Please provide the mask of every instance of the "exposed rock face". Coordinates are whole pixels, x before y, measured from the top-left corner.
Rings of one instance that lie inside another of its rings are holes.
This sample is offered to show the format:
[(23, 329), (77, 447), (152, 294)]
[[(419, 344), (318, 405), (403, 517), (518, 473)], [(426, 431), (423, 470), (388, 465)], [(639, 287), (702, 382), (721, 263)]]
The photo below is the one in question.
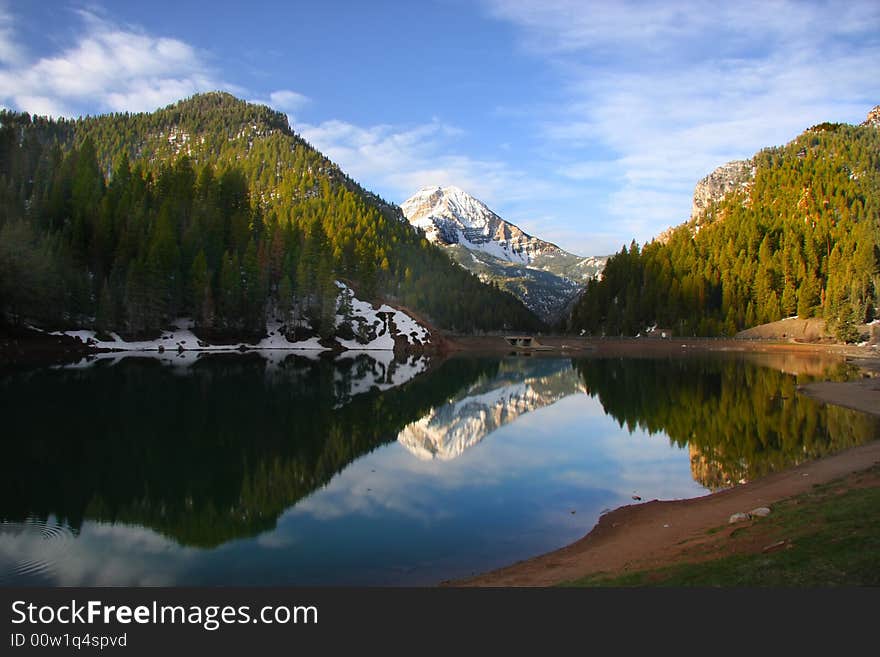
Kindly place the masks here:
[(729, 487), (740, 478), (743, 473), (733, 473), (729, 471), (717, 460), (707, 456), (694, 444), (688, 444), (692, 477), (698, 483), (714, 492)]
[(722, 165), (697, 183), (694, 193), (691, 217), (699, 225), (700, 219), (710, 205), (721, 200), (726, 194), (738, 189), (747, 189), (754, 175), (755, 169), (753, 160), (735, 160)]
[[(731, 161), (719, 167), (698, 182), (694, 191), (691, 214), (689, 220), (683, 224), (665, 229), (654, 238), (659, 243), (666, 244), (674, 231), (682, 225), (687, 225), (692, 234), (696, 234), (707, 221), (706, 212), (713, 204), (722, 200), (727, 194), (737, 190), (743, 190), (748, 193), (756, 172), (754, 159)], [(866, 119), (861, 125), (880, 129), (880, 104), (868, 112)], [(812, 129), (828, 129), (822, 126), (837, 124), (822, 124)]]
[[(692, 234), (696, 234), (707, 221), (706, 212), (712, 205), (722, 200), (727, 194), (737, 190), (743, 190), (748, 192), (756, 170), (753, 159), (731, 161), (717, 168), (697, 183), (695, 187), (690, 218), (686, 223)], [(678, 226), (673, 226), (659, 233), (655, 240), (663, 244), (667, 243)]]

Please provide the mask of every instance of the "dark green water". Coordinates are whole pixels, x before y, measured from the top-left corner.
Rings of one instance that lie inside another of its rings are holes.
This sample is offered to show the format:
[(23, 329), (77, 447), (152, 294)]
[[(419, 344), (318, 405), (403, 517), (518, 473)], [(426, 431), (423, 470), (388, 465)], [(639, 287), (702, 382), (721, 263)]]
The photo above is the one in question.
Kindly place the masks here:
[(265, 358), (257, 354), (173, 358), (110, 358), (79, 367), (34, 369), (0, 374), (3, 460), (0, 464), (0, 583), (6, 585), (427, 584), (482, 571), (558, 547), (586, 534), (604, 510), (641, 499), (692, 497), (878, 437), (878, 421), (856, 412), (820, 405), (796, 392), (796, 385), (817, 376), (845, 378), (855, 373), (845, 365), (795, 359), (773, 360), (728, 356), (663, 359), (456, 358), (431, 366), (417, 357), (396, 364), (388, 355), (308, 358), (275, 352)]

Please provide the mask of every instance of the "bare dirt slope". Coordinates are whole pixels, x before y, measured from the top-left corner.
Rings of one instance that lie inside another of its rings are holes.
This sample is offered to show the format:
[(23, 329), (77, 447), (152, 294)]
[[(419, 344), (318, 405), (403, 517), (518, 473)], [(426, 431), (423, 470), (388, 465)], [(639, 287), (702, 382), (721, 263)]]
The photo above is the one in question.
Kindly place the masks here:
[(756, 339), (789, 340), (804, 342), (816, 342), (822, 340), (833, 340), (833, 336), (828, 333), (824, 320), (813, 318), (805, 320), (797, 318), (791, 318), (760, 325), (737, 333), (736, 337), (740, 339)]

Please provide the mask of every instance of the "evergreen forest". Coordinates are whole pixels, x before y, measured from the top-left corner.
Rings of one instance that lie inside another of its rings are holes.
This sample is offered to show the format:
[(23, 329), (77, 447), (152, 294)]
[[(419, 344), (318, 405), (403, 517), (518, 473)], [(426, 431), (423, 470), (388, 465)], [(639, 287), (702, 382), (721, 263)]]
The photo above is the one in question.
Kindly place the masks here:
[(539, 330), (542, 323), (511, 295), (483, 282), (457, 265), (410, 226), (395, 207), (363, 189), (292, 131), (284, 114), (218, 92), (198, 95), (156, 112), (52, 120), (4, 110), (0, 114), (0, 317), (7, 322), (49, 328), (91, 328), (104, 335), (114, 331), (126, 337), (153, 337), (177, 317), (192, 317), (199, 335), (221, 340), (264, 335), (268, 318), (281, 321), (294, 339), (315, 335), (330, 339), (337, 330), (337, 279), (350, 283), (362, 299), (383, 300), (411, 309), (439, 327), (462, 332), (509, 329)]

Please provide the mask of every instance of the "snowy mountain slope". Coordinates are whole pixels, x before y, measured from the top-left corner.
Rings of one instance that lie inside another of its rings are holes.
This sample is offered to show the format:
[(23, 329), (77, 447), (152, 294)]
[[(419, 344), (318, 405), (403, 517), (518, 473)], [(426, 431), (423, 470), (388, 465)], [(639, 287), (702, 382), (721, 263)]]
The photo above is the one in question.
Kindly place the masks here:
[(605, 257), (581, 257), (565, 251), (554, 244), (530, 235), (498, 216), (483, 203), (455, 186), (422, 188), (400, 206), (402, 211), (412, 225), (424, 231), (428, 240), (448, 248), (451, 256), (463, 267), (479, 275), (484, 281), (496, 283), (519, 298), (534, 312), (544, 319), (552, 321), (587, 281), (600, 273), (605, 263)]
[(422, 188), (400, 206), (404, 214), (412, 224), (424, 230), (429, 241), (445, 244), (461, 244), (470, 250), (476, 250), (504, 260), (528, 265), (539, 250), (551, 245), (531, 237), (512, 224), (504, 221), (484, 204), (456, 186)]

